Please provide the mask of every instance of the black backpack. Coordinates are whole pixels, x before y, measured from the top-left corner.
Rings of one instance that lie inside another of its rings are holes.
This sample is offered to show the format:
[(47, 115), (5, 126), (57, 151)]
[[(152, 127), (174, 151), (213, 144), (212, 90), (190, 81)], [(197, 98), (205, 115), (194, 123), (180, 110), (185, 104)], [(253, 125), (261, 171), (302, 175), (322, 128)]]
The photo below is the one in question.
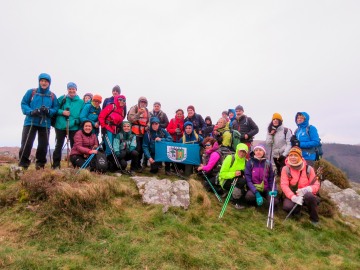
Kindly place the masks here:
[(98, 153), (95, 155), (94, 160), (94, 171), (102, 173), (104, 173), (107, 171), (108, 167), (108, 161), (106, 155), (104, 151), (98, 150)]

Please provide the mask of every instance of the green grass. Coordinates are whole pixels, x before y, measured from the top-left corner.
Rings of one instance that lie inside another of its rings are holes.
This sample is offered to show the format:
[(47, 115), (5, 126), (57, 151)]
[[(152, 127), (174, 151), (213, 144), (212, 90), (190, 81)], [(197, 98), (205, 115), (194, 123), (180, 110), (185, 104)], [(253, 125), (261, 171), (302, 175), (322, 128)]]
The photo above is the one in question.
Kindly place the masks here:
[[(161, 206), (143, 204), (131, 179), (124, 176), (115, 180), (127, 187), (119, 192), (86, 211), (92, 211), (94, 220), (80, 221), (74, 217), (60, 212), (48, 219), (50, 201), (39, 202), (39, 209), (34, 212), (26, 209), (29, 202), (16, 202), (0, 207), (0, 268), (9, 269), (360, 269), (360, 247), (358, 221), (352, 221), (356, 226), (348, 225), (337, 216), (333, 219), (321, 218), (321, 229), (315, 228), (309, 223), (307, 214), (302, 215), (299, 221), (291, 220), (283, 221), (285, 214), (280, 210), (276, 213), (274, 230), (266, 229), (267, 209), (256, 209), (252, 207), (239, 211), (229, 205), (222, 219), (217, 219), (222, 207), (213, 194), (206, 193), (196, 180), (191, 180), (191, 204), (188, 210), (172, 208), (164, 214)], [(21, 191), (21, 182), (3, 181), (0, 185), (0, 192), (6, 199), (6, 195)], [(97, 179), (86, 179), (91, 183)]]

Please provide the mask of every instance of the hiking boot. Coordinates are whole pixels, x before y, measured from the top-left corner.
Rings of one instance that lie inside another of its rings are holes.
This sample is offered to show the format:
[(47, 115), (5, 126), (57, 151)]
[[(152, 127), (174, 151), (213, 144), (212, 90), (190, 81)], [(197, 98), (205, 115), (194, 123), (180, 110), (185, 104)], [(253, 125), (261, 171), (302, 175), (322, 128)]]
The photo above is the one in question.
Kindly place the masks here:
[(144, 172), (143, 171), (143, 169), (141, 167), (137, 169), (136, 168), (135, 172), (140, 173)]
[(168, 175), (169, 176), (173, 174), (169, 171), (165, 171), (165, 175)]
[(37, 170), (43, 169), (44, 171), (44, 165), (36, 165), (35, 168)]
[(234, 207), (235, 209), (240, 210), (244, 209), (246, 207), (242, 205), (241, 205), (237, 203), (234, 205)]
[(321, 228), (321, 226), (319, 222), (317, 221), (311, 221), (311, 224), (316, 228)]

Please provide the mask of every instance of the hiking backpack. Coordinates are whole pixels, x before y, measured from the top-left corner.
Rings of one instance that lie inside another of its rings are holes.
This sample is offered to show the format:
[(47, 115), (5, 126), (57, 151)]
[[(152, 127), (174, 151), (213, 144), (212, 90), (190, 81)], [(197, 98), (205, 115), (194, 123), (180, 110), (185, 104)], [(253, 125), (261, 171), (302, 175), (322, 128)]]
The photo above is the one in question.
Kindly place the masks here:
[(98, 153), (95, 155), (94, 160), (94, 170), (97, 172), (104, 173), (107, 171), (108, 167), (108, 161), (106, 155), (104, 151), (98, 150)]
[[(316, 159), (314, 160), (319, 160), (321, 159), (323, 155), (323, 151), (322, 147), (321, 138), (319, 137), (320, 144), (318, 145), (320, 146), (315, 147)], [(310, 129), (311, 125), (308, 125), (306, 128), (306, 133), (309, 138), (310, 138)], [(294, 133), (296, 136), (296, 134), (298, 130), (298, 128), (297, 128)]]

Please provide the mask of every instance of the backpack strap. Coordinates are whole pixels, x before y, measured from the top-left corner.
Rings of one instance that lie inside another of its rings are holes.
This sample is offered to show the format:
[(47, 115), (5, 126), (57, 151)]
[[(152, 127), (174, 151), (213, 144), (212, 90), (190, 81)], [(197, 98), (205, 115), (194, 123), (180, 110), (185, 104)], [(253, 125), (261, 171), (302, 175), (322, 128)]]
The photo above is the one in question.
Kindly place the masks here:
[(231, 168), (233, 166), (235, 159), (235, 154), (231, 154), (232, 160), (229, 168)]

